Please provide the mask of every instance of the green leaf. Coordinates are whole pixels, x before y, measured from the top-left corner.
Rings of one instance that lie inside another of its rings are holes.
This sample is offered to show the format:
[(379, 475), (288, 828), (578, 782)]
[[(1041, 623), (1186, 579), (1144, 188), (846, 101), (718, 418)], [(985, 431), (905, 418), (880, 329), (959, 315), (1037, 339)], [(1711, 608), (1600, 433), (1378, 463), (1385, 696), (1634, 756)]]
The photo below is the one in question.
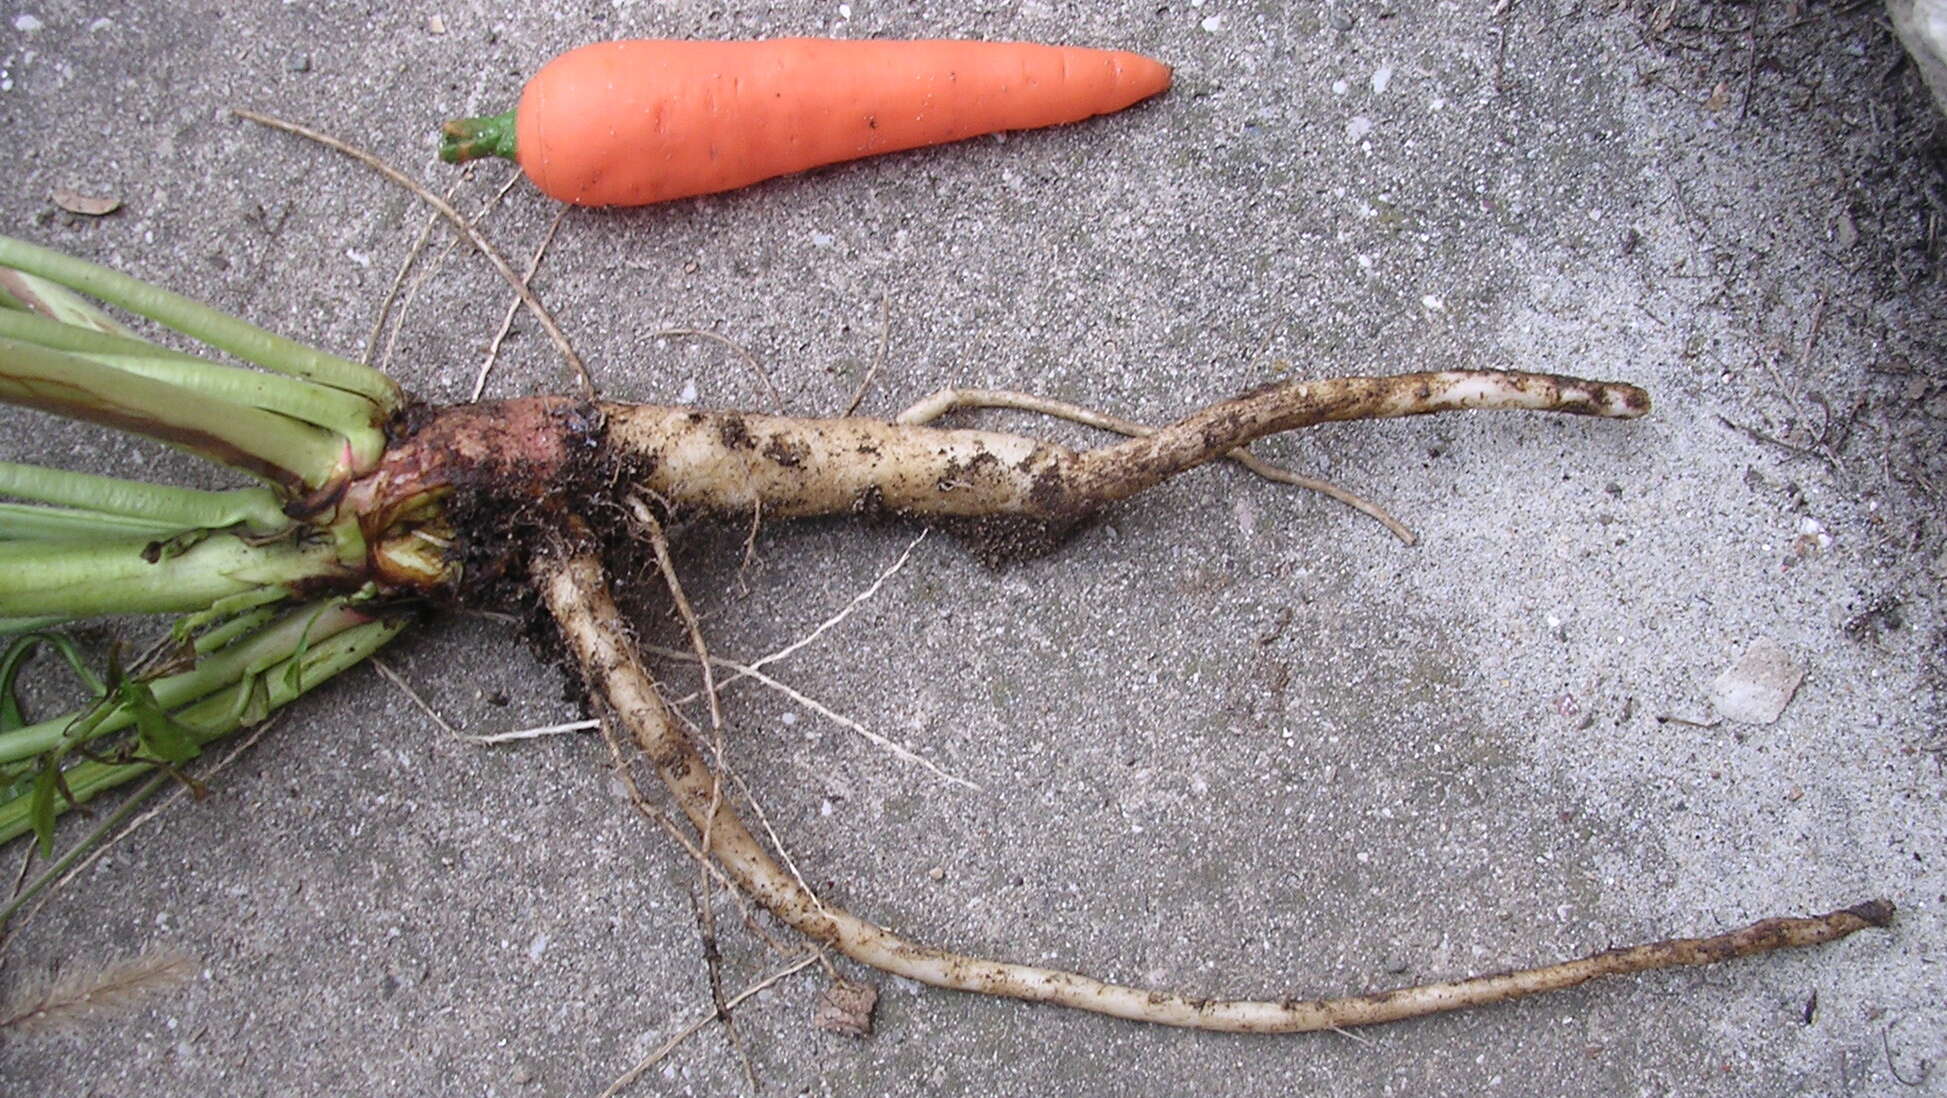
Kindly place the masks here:
[(16, 690), (17, 675), (26, 658), (40, 645), (39, 636), (31, 635), (15, 639), (0, 656), (0, 731), (9, 731), (23, 727), (27, 724)]
[(32, 832), (37, 838), (40, 854), (44, 858), (52, 856), (55, 823), (57, 815), (56, 794), (60, 781), (60, 769), (57, 760), (49, 759), (43, 766), (35, 781), (30, 804), (29, 819)]
[(134, 714), (138, 727), (138, 742), (145, 753), (153, 759), (172, 764), (180, 764), (200, 755), (199, 735), (194, 730), (173, 719), (161, 709), (148, 685), (140, 682), (127, 681), (122, 684), (120, 692), (124, 702)]
[(0, 733), (27, 726), (17, 695), (17, 678), (27, 659), (43, 644), (52, 645), (61, 653), (74, 673), (89, 690), (98, 697), (107, 692), (104, 684), (87, 666), (74, 642), (64, 635), (37, 632), (18, 637), (0, 655)]

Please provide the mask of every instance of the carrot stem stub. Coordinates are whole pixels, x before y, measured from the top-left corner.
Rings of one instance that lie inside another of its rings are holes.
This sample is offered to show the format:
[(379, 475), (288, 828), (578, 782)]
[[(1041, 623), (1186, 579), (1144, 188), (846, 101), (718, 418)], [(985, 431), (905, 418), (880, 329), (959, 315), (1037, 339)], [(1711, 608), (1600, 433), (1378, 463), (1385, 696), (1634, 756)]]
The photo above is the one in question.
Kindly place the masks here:
[(638, 205), (718, 192), (840, 161), (1007, 131), (1063, 124), (1122, 109), (1168, 89), (1172, 71), (1153, 59), (1120, 51), (1006, 42), (779, 39), (735, 42), (628, 40), (589, 45), (555, 58), (529, 81), (513, 114), (448, 122), (443, 131), (441, 157), (453, 163), (488, 155), (511, 156), (539, 188), (556, 199), (580, 205)]
[(442, 160), (456, 164), (492, 156), (515, 159), (516, 112), (511, 110), (498, 115), (452, 120), (442, 125), (439, 155)]

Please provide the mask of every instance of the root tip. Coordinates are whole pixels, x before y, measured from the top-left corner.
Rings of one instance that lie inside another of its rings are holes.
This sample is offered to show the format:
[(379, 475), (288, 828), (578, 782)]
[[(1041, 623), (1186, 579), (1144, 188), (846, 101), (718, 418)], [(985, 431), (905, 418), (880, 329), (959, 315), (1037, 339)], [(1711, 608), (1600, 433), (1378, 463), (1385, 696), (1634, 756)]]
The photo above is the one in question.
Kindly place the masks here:
[(1870, 926), (1883, 928), (1891, 925), (1897, 907), (1890, 900), (1879, 898), (1845, 909), (1845, 913), (1854, 916)]

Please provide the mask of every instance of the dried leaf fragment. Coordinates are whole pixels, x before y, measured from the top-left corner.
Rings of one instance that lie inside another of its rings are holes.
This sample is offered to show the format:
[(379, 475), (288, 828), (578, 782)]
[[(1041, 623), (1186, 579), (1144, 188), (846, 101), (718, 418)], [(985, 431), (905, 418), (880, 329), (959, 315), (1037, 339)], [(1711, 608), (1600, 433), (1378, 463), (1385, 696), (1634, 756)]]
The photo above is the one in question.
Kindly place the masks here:
[(94, 217), (104, 216), (114, 212), (123, 205), (119, 198), (87, 195), (67, 188), (57, 188), (51, 192), (51, 200), (63, 210), (72, 214)]
[(870, 1037), (873, 1026), (873, 1014), (879, 994), (875, 985), (836, 978), (824, 991), (813, 1016), (813, 1025), (820, 1029), (859, 1039)]
[(22, 1030), (71, 1026), (110, 1011), (132, 1007), (148, 996), (182, 985), (194, 977), (197, 962), (187, 954), (173, 949), (158, 949), (127, 959), (99, 965), (71, 964), (60, 976), (34, 980), (15, 990), (0, 1007), (0, 1029), (16, 1027)]

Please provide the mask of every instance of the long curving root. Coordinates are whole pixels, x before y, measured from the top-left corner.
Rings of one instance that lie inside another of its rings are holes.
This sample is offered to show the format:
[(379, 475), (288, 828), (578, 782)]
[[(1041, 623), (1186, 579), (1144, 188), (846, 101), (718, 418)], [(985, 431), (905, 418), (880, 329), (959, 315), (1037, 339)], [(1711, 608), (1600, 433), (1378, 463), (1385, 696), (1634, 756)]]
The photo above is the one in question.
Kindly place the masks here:
[(1726, 934), (1649, 943), (1537, 968), (1339, 998), (1270, 1001), (1212, 1000), (1103, 982), (1080, 974), (968, 956), (920, 945), (821, 901), (773, 859), (719, 794), (717, 779), (700, 753), (681, 733), (627, 640), (628, 628), (612, 599), (606, 574), (593, 549), (558, 544), (534, 563), (533, 579), (593, 697), (623, 723), (730, 879), (792, 928), (862, 964), (939, 987), (1055, 1004), (1136, 1020), (1197, 1029), (1248, 1032), (1304, 1032), (1383, 1023), (1569, 988), (1596, 978), (1677, 966), (1709, 964), (1768, 951), (1829, 943), (1868, 926), (1887, 926), (1895, 909), (1880, 899), (1817, 917), (1767, 919)]

